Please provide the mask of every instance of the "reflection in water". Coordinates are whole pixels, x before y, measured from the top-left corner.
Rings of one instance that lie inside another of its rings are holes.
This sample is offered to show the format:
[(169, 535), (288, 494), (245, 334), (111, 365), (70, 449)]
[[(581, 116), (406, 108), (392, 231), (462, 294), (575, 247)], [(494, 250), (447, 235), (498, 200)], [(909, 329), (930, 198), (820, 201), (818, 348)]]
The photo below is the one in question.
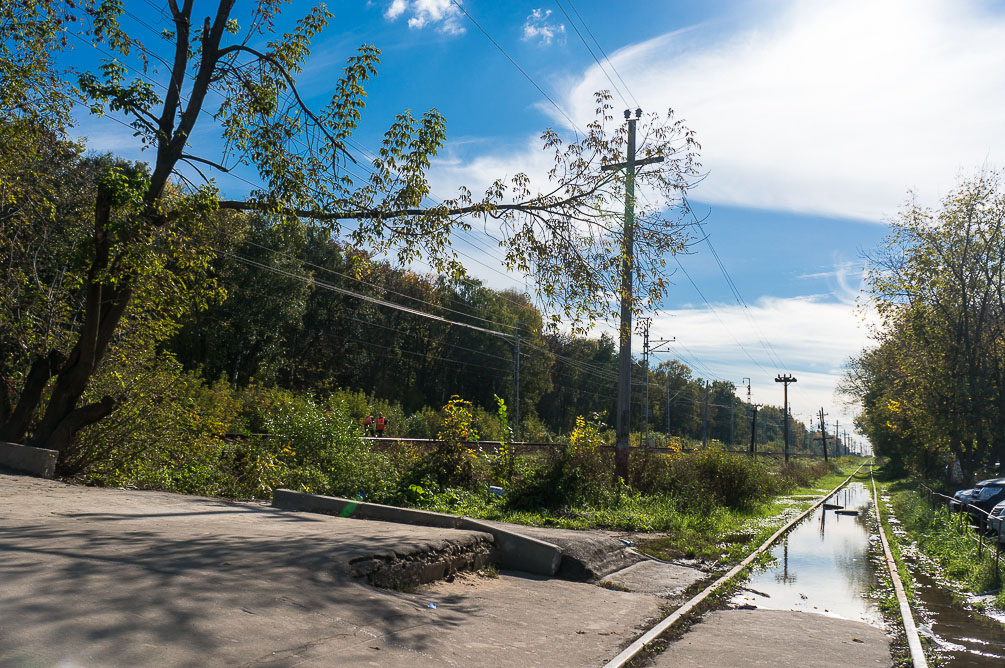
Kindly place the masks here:
[(921, 599), (923, 608), (919, 616), (919, 631), (936, 645), (942, 661), (940, 665), (952, 666), (997, 667), (1005, 666), (1005, 626), (994, 620), (978, 614), (972, 614), (955, 603), (951, 594), (945, 587), (925, 574), (921, 569), (914, 569), (912, 573), (917, 583), (916, 594)]
[(788, 557), (788, 535), (783, 536), (783, 556), (782, 561), (783, 567), (781, 573), (776, 573), (775, 578), (776, 582), (787, 583), (793, 583), (797, 580), (794, 574), (790, 574), (788, 566), (789, 562)]
[[(736, 604), (751, 604), (761, 608), (810, 612), (881, 625), (881, 614), (866, 596), (875, 580), (868, 557), (869, 533), (859, 517), (835, 515), (833, 510), (818, 508), (813, 516), (790, 531), (771, 552), (777, 564), (752, 576), (749, 585), (750, 591), (743, 591), (733, 599)], [(870, 495), (861, 483), (852, 483), (837, 493), (830, 501), (848, 509), (866, 509), (870, 502)]]
[[(870, 536), (864, 524), (865, 511), (871, 503), (871, 492), (862, 483), (852, 483), (837, 493), (830, 501), (849, 510), (861, 510), (860, 516), (837, 515), (834, 510), (816, 509), (815, 514), (790, 531), (771, 551), (776, 563), (771, 567), (752, 576), (747, 588), (733, 597), (733, 604), (753, 604), (759, 608), (809, 612), (862, 621), (881, 627), (881, 615), (867, 595), (876, 579), (868, 555)], [(938, 647), (942, 665), (1002, 668), (1005, 664), (1005, 626), (996, 621), (964, 610), (955, 603), (946, 588), (917, 569), (913, 574), (917, 583), (916, 593), (924, 603), (919, 615), (919, 630)]]

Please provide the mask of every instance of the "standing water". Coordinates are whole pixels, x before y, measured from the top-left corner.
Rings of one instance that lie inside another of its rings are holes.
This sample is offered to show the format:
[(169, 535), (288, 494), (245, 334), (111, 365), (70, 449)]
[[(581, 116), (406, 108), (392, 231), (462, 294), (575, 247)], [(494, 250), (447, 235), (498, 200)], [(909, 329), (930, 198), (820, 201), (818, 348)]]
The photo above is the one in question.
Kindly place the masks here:
[(918, 620), (920, 633), (931, 640), (936, 647), (941, 660), (940, 665), (949, 666), (1000, 667), (1005, 666), (1005, 625), (998, 621), (967, 610), (958, 604), (946, 587), (914, 566), (912, 573), (916, 582), (916, 599), (922, 607)]
[(864, 622), (882, 627), (882, 614), (868, 596), (870, 589), (876, 580), (869, 557), (870, 535), (860, 516), (840, 513), (859, 511), (863, 516), (870, 506), (870, 494), (862, 483), (851, 483), (829, 499), (828, 503), (843, 506), (840, 510), (820, 508), (784, 536), (771, 552), (775, 565), (753, 575), (746, 588), (733, 598), (733, 604), (750, 605), (765, 609), (803, 611)]
[[(752, 576), (746, 588), (733, 597), (732, 603), (767, 609), (804, 611), (864, 622), (882, 627), (882, 615), (867, 594), (876, 581), (873, 565), (869, 558), (870, 534), (863, 520), (871, 505), (871, 490), (861, 483), (850, 483), (827, 501), (843, 508), (825, 509), (821, 507), (787, 534), (772, 550), (774, 565)], [(941, 666), (987, 668), (1005, 666), (1005, 625), (964, 609), (954, 602), (951, 593), (916, 567), (913, 574), (917, 583), (916, 592), (921, 609), (918, 615), (919, 630), (938, 648)], [(842, 514), (859, 510), (859, 515)]]

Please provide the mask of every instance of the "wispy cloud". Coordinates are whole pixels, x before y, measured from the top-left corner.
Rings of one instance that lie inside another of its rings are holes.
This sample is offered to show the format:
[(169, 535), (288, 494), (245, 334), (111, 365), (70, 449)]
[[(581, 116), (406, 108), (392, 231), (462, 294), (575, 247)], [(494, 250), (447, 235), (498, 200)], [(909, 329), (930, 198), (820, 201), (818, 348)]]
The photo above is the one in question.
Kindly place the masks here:
[[(778, 13), (736, 33), (716, 34), (711, 26), (676, 32), (618, 50), (611, 59), (645, 109), (658, 110), (673, 107), (697, 131), (709, 175), (695, 195), (706, 201), (732, 205), (823, 214), (879, 221), (893, 215), (913, 187), (925, 202), (935, 202), (959, 175), (986, 162), (1005, 162), (1005, 115), (997, 112), (1005, 106), (1005, 15), (993, 12), (994, 4), (943, 0), (842, 0), (825, 3), (798, 1), (787, 3)], [(569, 90), (563, 101), (579, 123), (593, 115), (592, 92), (609, 85), (598, 68), (590, 68)]]
[[(707, 177), (691, 197), (711, 203), (885, 222), (896, 213), (913, 189), (924, 204), (935, 204), (960, 176), (980, 166), (1005, 164), (1005, 105), (1005, 15), (988, 3), (941, 0), (836, 0), (826, 3), (792, 0), (759, 6), (778, 9), (743, 22), (743, 27), (724, 31), (721, 24), (688, 27), (612, 52), (611, 60), (645, 111), (661, 111), (671, 107), (697, 132)], [(571, 79), (557, 99), (581, 128), (594, 116), (593, 92), (611, 85), (595, 64)], [(551, 105), (540, 100), (539, 107), (560, 128), (569, 124)], [(528, 164), (530, 156), (509, 154), (515, 164)]]
[(549, 20), (552, 10), (543, 10), (539, 8), (533, 10), (527, 17), (523, 26), (521, 39), (525, 41), (538, 40), (538, 45), (547, 46), (557, 37), (561, 40), (565, 34), (565, 26), (561, 23), (550, 23)]
[(449, 0), (393, 0), (384, 13), (385, 18), (394, 21), (403, 15), (408, 15), (407, 23), (410, 29), (422, 29), (431, 26), (440, 32), (450, 35), (457, 35), (465, 33), (465, 28), (461, 20), (461, 14), (457, 7)]

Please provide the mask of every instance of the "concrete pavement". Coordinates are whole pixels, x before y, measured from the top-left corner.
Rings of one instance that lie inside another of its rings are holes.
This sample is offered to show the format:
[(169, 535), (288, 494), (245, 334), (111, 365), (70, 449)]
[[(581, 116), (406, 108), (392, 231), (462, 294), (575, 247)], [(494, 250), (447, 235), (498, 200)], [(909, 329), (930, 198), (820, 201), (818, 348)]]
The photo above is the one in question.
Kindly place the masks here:
[(739, 666), (774, 668), (826, 668), (843, 667), (866, 668), (870, 667), (885, 668), (892, 665), (888, 639), (884, 631), (865, 623), (799, 611), (729, 609), (711, 612), (695, 625), (680, 639), (672, 643), (653, 662), (657, 668), (684, 666), (696, 668), (735, 668)]
[(375, 588), (352, 576), (353, 566), (374, 558), (407, 558), (430, 552), (475, 551), (490, 544), (483, 533), (392, 524), (280, 511), (265, 506), (155, 492), (79, 487), (42, 479), (0, 474), (0, 666), (401, 666), (600, 666), (659, 612), (663, 599), (579, 583), (504, 573), (497, 579), (466, 575), (408, 592)]

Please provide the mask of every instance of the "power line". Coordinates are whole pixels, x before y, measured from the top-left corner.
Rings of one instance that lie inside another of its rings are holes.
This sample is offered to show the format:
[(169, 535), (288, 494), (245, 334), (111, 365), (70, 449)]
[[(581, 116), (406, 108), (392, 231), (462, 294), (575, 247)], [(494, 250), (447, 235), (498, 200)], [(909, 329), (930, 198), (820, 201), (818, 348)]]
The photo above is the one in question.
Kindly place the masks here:
[(576, 8), (572, 0), (566, 0), (573, 11), (579, 19), (608, 64), (632, 99), (636, 108), (642, 107), (632, 93), (627, 84), (623, 79), (593, 33), (590, 29), (588, 24), (582, 17)]
[(354, 292), (329, 283), (323, 282), (309, 276), (267, 265), (254, 260), (237, 255), (228, 251), (220, 251), (225, 255), (251, 266), (299, 280), (322, 289), (334, 292), (422, 317), (495, 335), (508, 339), (512, 339), (514, 335), (481, 327), (468, 323), (455, 321), (442, 317), (371, 296)]
[(767, 353), (771, 356), (781, 369), (785, 367), (771, 343), (765, 337), (754, 319), (746, 302), (711, 242), (710, 236), (705, 232), (702, 222), (698, 219), (689, 203), (684, 199), (685, 204), (692, 215), (693, 220), (703, 235), (703, 239), (711, 252), (716, 263), (736, 301), (755, 330)]
[(577, 140), (579, 131), (575, 122), (513, 58), (508, 53), (471, 15), (464, 7), (455, 0), (450, 0), (452, 4), (462, 12), (509, 61), (555, 108), (570, 124), (572, 128), (577, 134)]
[(587, 41), (585, 39), (577, 26), (559, 0), (555, 0), (556, 4), (565, 16), (584, 45), (612, 86), (621, 98), (626, 107), (630, 106), (627, 100), (620, 89), (607, 72), (603, 65), (597, 57)]
[(297, 256), (291, 255), (256, 242), (247, 240), (243, 242), (291, 260), (295, 260), (305, 265), (333, 275), (357, 282), (366, 286), (412, 300), (431, 307), (466, 317), (473, 318), (495, 326), (517, 329), (516, 325), (503, 323), (427, 301), (417, 297), (396, 291), (390, 288), (373, 283), (305, 260)]
[(676, 255), (674, 255), (675, 261), (679, 267), (700, 297), (722, 326), (725, 331), (729, 332), (731, 336), (746, 356), (766, 374), (771, 373), (757, 361), (736, 337), (727, 326), (717, 311), (708, 300), (687, 271)]

